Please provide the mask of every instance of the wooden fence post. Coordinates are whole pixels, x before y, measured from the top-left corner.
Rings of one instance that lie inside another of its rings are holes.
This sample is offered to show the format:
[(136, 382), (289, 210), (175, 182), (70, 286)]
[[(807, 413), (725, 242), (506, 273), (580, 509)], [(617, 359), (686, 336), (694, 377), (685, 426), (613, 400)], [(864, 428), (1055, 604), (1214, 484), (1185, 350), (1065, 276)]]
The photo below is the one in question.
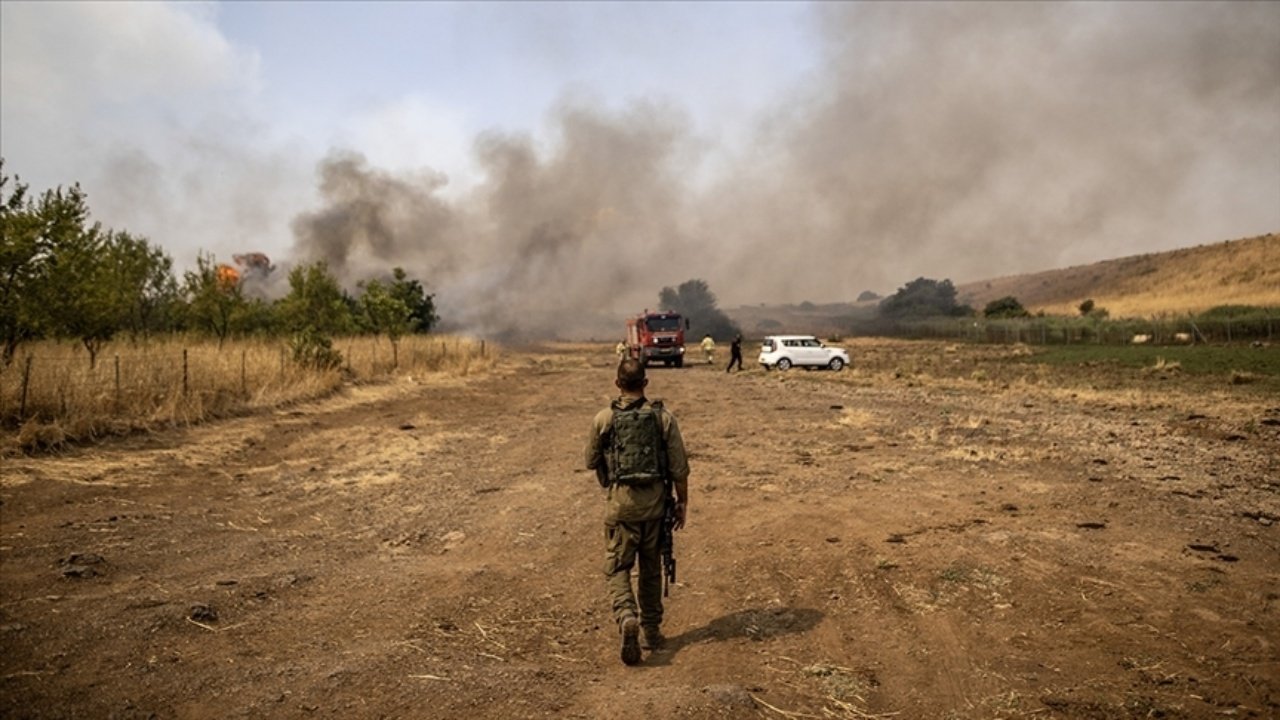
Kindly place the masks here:
[(21, 392), (20, 407), (18, 418), (20, 422), (25, 419), (26, 415), (29, 381), (32, 366), (33, 356), (27, 355), (24, 367)]

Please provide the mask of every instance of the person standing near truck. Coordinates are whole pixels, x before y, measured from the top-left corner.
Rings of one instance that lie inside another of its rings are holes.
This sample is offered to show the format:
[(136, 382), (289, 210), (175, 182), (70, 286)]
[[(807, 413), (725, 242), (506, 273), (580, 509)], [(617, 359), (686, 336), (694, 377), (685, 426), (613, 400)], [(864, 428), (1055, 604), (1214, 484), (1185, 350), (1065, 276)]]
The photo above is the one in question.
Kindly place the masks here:
[[(647, 381), (643, 362), (627, 357), (618, 364), (615, 384), (622, 394), (594, 417), (585, 450), (586, 468), (596, 470), (598, 480), (606, 489), (605, 535), (606, 543), (605, 577), (612, 609), (622, 637), (621, 658), (627, 666), (639, 663), (642, 649), (655, 650), (665, 642), (660, 630), (663, 614), (663, 592), (664, 572), (661, 542), (664, 533), (684, 528), (687, 513), (689, 465), (676, 418), (657, 401), (649, 403), (645, 395)], [(633, 592), (630, 571), (639, 559), (638, 588)], [(669, 517), (670, 527), (664, 530), (664, 517)], [(674, 578), (674, 563), (667, 578)]]
[(706, 334), (700, 344), (705, 356), (705, 362), (709, 365), (714, 364), (714, 357), (715, 343), (710, 334)]
[(731, 345), (731, 358), (728, 366), (726, 369), (726, 373), (730, 372), (736, 363), (738, 370), (742, 372), (742, 354), (741, 350), (742, 336), (737, 334)]

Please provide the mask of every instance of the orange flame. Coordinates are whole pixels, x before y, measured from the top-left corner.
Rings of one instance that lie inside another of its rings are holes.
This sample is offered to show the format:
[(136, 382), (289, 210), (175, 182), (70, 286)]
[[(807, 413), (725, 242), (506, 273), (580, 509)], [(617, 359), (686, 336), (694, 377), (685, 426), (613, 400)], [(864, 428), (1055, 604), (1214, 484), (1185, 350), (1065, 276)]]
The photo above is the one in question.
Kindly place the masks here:
[(240, 274), (234, 267), (224, 264), (219, 264), (216, 269), (216, 278), (219, 288), (223, 290), (230, 290), (238, 285), (240, 278)]

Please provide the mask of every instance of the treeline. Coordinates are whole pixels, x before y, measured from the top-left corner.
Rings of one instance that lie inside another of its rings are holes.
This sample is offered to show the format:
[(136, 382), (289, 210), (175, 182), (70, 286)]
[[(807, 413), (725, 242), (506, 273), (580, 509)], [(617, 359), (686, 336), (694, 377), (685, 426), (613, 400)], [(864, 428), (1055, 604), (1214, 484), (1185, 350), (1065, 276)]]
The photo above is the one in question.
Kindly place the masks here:
[(23, 343), (40, 339), (73, 339), (85, 345), (92, 366), (104, 345), (122, 336), (135, 340), (157, 334), (194, 333), (215, 337), (220, 343), (233, 336), (281, 336), (290, 338), (296, 361), (335, 368), (342, 359), (332, 348), (332, 336), (354, 333), (388, 335), (394, 348), (405, 333), (428, 333), (438, 320), (432, 298), (420, 282), (396, 267), (389, 278), (361, 282), (357, 296), (344, 291), (323, 262), (295, 267), (288, 274), (288, 292), (276, 301), (250, 295), (240, 282), (228, 282), (212, 255), (200, 254), (194, 269), (175, 276), (171, 256), (146, 238), (91, 222), (87, 198), (78, 185), (35, 194), (17, 178), (6, 176), (0, 163), (0, 360), (8, 366)]
[(1280, 308), (1237, 305), (1219, 305), (1202, 313), (1149, 319), (1137, 318), (1111, 318), (1106, 308), (1098, 306), (1093, 299), (1085, 299), (1077, 306), (1078, 316), (1047, 316), (1042, 312), (1031, 314), (1016, 297), (1009, 296), (992, 300), (980, 310), (957, 302), (956, 291), (950, 280), (919, 278), (910, 282), (863, 314), (848, 318), (848, 330), (853, 334), (922, 338), (927, 337), (962, 339), (985, 342), (1021, 342), (1037, 344), (1104, 343), (1129, 343), (1138, 335), (1154, 343), (1272, 341), (1280, 328)]

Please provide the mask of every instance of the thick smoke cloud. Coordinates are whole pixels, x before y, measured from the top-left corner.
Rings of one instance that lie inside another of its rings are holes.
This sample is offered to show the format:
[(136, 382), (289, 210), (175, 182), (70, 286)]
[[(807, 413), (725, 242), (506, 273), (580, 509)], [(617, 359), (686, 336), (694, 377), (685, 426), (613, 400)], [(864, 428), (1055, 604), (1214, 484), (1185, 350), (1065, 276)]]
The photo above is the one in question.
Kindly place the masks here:
[(440, 196), (447, 179), (432, 173), (397, 178), (370, 167), (358, 156), (340, 153), (325, 160), (320, 168), (323, 209), (300, 216), (294, 223), (298, 257), (305, 261), (323, 260), (348, 285), (400, 265), (434, 289), (443, 315), (466, 329), (489, 335), (562, 336), (617, 332), (615, 308), (643, 304), (672, 273), (660, 273), (668, 258), (678, 257), (680, 241), (677, 219), (683, 212), (679, 195), (680, 139), (687, 134), (677, 113), (644, 103), (622, 113), (608, 114), (566, 105), (555, 116), (559, 136), (553, 152), (540, 156), (532, 137), (491, 133), (477, 139), (474, 150), (485, 180), (463, 199), (446, 202)]
[[(398, 263), (432, 283), (446, 312), (470, 329), (493, 334), (513, 329), (571, 337), (595, 334), (592, 316), (611, 329), (620, 315), (652, 304), (659, 287), (704, 277), (725, 303), (848, 300), (867, 288), (886, 292), (919, 275), (965, 281), (1275, 231), (1280, 218), (1280, 4), (990, 4), (858, 3), (819, 6), (826, 60), (817, 75), (760, 122), (755, 142), (744, 148), (717, 148), (673, 109), (645, 103), (618, 114), (571, 104), (555, 116), (556, 141), (545, 149), (524, 135), (485, 134), (474, 146), (484, 180), (463, 200), (441, 201), (439, 176), (391, 177), (349, 156), (333, 156), (320, 170), (325, 206), (294, 223), (302, 257), (323, 258), (351, 280)], [(708, 182), (700, 162), (708, 156), (722, 170)]]

